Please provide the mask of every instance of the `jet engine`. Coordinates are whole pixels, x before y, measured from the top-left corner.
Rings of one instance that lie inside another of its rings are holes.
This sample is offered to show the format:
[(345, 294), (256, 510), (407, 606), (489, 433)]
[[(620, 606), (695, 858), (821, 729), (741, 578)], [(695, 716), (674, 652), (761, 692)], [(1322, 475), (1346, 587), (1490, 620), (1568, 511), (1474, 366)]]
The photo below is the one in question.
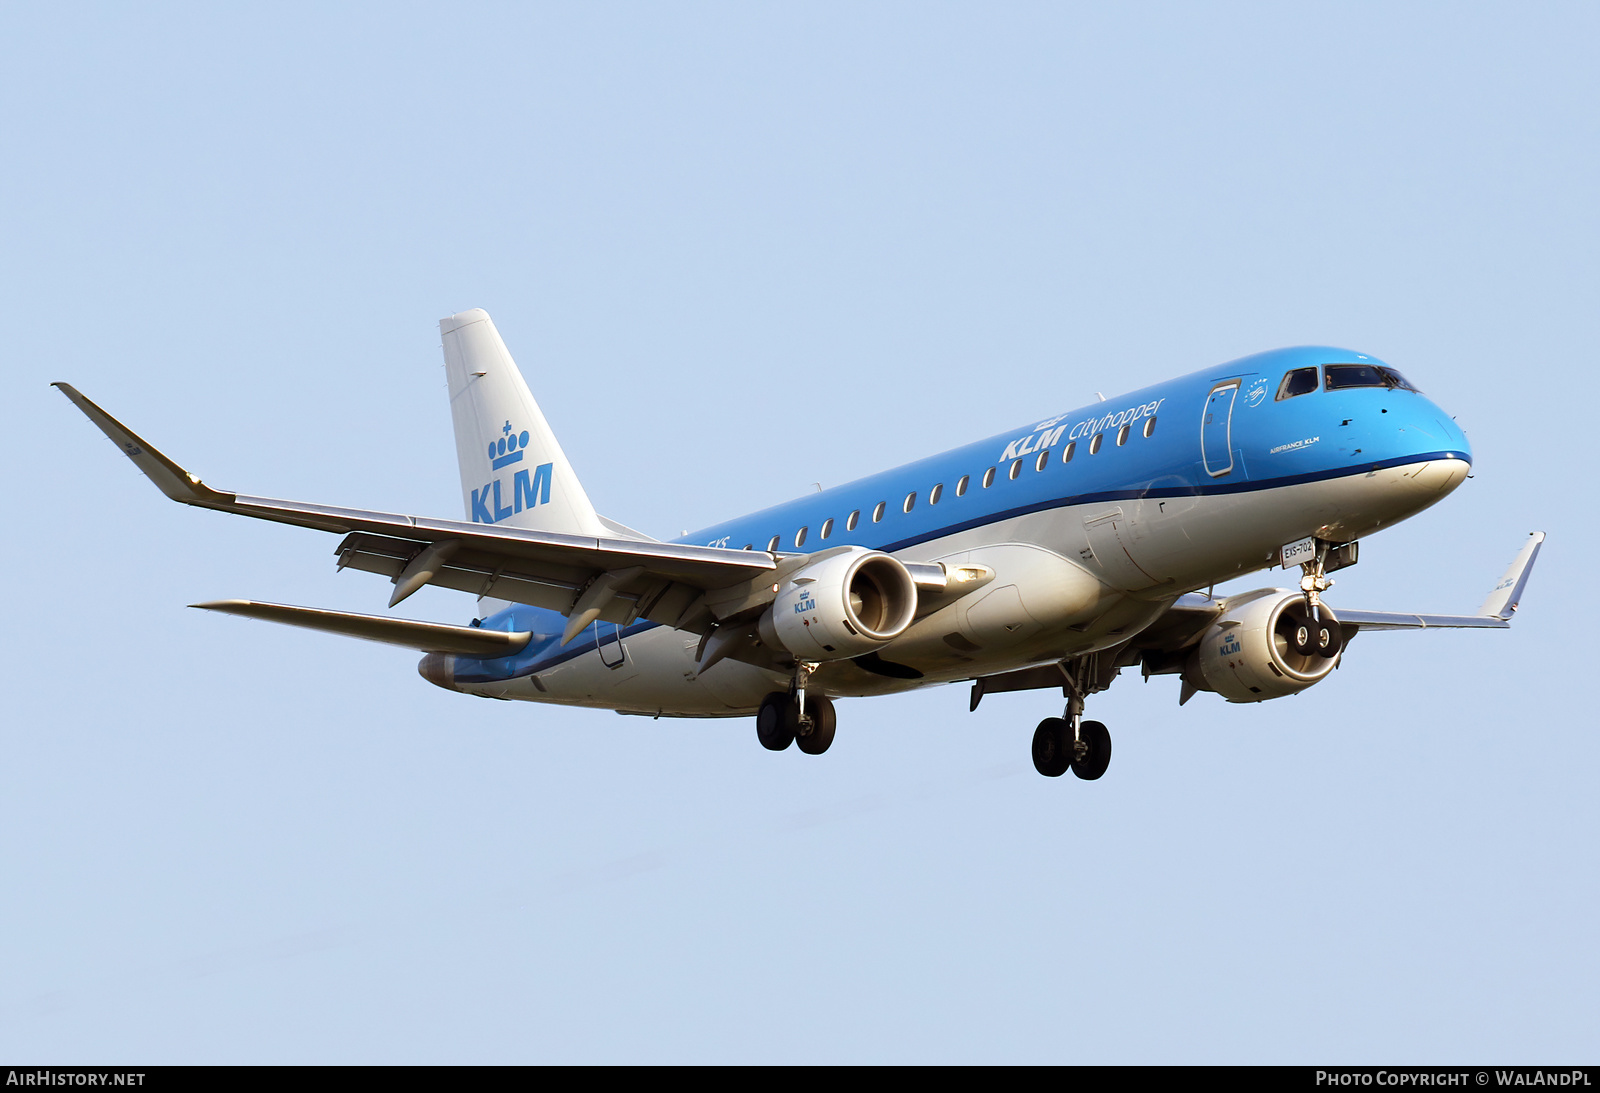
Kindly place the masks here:
[(823, 661), (851, 658), (875, 651), (907, 630), (914, 617), (918, 603), (916, 584), (907, 569), (893, 557), (878, 551), (856, 548), (815, 561), (789, 578), (781, 587), (776, 599), (759, 621), (759, 635), (770, 646), (783, 649), (802, 660)]
[(1264, 590), (1233, 598), (1217, 623), (1206, 631), (1185, 667), (1183, 678), (1198, 689), (1216, 692), (1230, 702), (1241, 703), (1262, 701), (1297, 693), (1324, 679), (1337, 665), (1343, 644), (1342, 630), (1335, 616), (1324, 604), (1317, 619), (1311, 618), (1302, 593), (1282, 590)]

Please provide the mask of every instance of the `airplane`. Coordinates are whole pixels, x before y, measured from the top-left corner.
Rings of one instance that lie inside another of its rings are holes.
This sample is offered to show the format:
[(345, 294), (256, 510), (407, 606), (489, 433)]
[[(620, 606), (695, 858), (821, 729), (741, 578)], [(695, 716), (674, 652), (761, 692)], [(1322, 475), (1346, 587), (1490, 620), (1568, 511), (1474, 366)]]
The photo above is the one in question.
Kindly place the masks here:
[[(479, 614), (466, 626), (242, 600), (190, 605), (421, 650), (420, 673), (431, 684), (467, 695), (609, 709), (628, 714), (689, 718), (755, 717), (758, 742), (769, 750), (823, 754), (836, 736), (835, 699), (883, 695), (944, 683), (970, 682), (970, 710), (988, 693), (1060, 689), (1066, 709), (1035, 727), (1031, 756), (1040, 775), (1100, 779), (1111, 760), (1111, 735), (1103, 723), (1084, 719), (1085, 703), (1127, 668), (1180, 678), (1180, 706), (1200, 691), (1242, 704), (1296, 695), (1330, 676), (1359, 632), (1443, 627), (1507, 629), (1545, 536), (1533, 531), (1474, 616), (1331, 609), (1322, 599), (1335, 571), (1356, 563), (1362, 538), (1428, 508), (1460, 485), (1471, 467), (1470, 445), (1455, 421), (1383, 360), (1342, 348), (1307, 346), (1267, 351), (1030, 423), (1003, 434), (663, 542), (598, 514), (486, 311), (471, 309), (440, 321), (466, 521), (454, 521), (279, 500), (211, 489), (66, 383), (54, 384), (171, 499), (185, 504), (341, 534), (337, 566), (387, 576), (390, 609), (427, 584), (476, 595)], [(1300, 571), (1298, 585), (1213, 597), (1214, 585), (1269, 567)]]

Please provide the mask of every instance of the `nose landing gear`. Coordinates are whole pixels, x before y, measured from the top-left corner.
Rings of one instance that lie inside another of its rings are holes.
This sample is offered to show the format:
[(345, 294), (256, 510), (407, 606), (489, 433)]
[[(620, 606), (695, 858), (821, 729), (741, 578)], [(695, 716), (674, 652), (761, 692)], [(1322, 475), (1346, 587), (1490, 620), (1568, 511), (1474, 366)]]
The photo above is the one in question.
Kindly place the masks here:
[(1329, 620), (1323, 608), (1320, 596), (1334, 584), (1326, 575), (1328, 570), (1354, 564), (1356, 543), (1348, 543), (1341, 546), (1320, 539), (1315, 541), (1314, 552), (1309, 559), (1301, 563), (1302, 575), (1300, 583), (1304, 606), (1297, 610), (1286, 610), (1289, 624), (1287, 630), (1280, 630), (1291, 651), (1302, 657), (1317, 656), (1329, 660), (1341, 652), (1343, 636), (1337, 624)]

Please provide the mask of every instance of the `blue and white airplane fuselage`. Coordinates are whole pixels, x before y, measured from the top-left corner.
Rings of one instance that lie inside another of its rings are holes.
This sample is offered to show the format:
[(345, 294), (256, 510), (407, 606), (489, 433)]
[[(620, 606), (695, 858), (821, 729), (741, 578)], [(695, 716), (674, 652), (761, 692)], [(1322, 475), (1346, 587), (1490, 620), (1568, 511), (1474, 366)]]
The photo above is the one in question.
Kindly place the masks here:
[[(1001, 672), (1112, 647), (1166, 611), (1181, 594), (1277, 564), (1279, 546), (1308, 536), (1350, 542), (1426, 508), (1460, 485), (1470, 468), (1470, 446), (1451, 417), (1418, 392), (1390, 386), (1354, 387), (1278, 400), (1276, 387), (1286, 372), (1332, 361), (1387, 367), (1373, 357), (1329, 347), (1299, 347), (1262, 353), (1049, 418), (1004, 434), (684, 536), (678, 542), (785, 552), (849, 545), (885, 551), (907, 561), (987, 564), (1003, 575), (975, 604), (963, 600), (919, 621), (881, 651), (879, 658), (918, 670), (920, 679), (887, 677), (846, 661), (825, 665), (816, 679), (830, 695), (861, 696), (972, 678), (975, 659), (944, 639), (953, 632), (984, 652), (984, 671)], [(641, 622), (621, 629), (601, 622), (567, 647), (560, 644), (564, 615), (516, 604), (482, 621), (487, 628), (530, 631), (539, 636), (518, 655), (486, 661), (456, 660), (453, 685), (471, 693), (672, 715), (729, 716), (751, 714), (774, 685), (774, 673), (752, 667), (695, 678), (696, 638)], [(1211, 393), (1228, 383), (1219, 407)]]
[[(1423, 616), (1331, 610), (1320, 601), (1330, 570), (1355, 561), (1355, 541), (1428, 507), (1462, 484), (1472, 463), (1469, 444), (1454, 420), (1381, 360), (1342, 348), (1300, 347), (1261, 353), (1031, 423), (992, 438), (661, 543), (597, 515), (488, 317), (478, 310), (442, 321), (467, 524), (257, 499), (209, 490), (70, 388), (62, 388), (170, 497), (201, 506), (346, 532), (339, 564), (386, 574), (396, 586), (391, 606), (427, 582), (478, 593), (481, 617), (468, 628), (231, 600), (202, 606), (425, 649), (421, 673), (439, 686), (478, 696), (598, 707), (639, 714), (699, 717), (758, 716), (758, 733), (766, 747), (824, 751), (834, 736), (831, 698), (884, 694), (937, 683), (973, 680), (973, 705), (989, 690), (1061, 688), (1069, 711), (1036, 730), (1033, 755), (1041, 773), (1098, 777), (1109, 760), (1110, 737), (1099, 723), (1081, 721), (1083, 701), (1126, 667), (1183, 676), (1185, 700), (1198, 689), (1249, 702), (1297, 692), (1326, 677), (1357, 630), (1508, 625), (1543, 535), (1535, 533), (1477, 616)], [(1264, 589), (1218, 601), (1196, 592), (1248, 572), (1280, 565), (1299, 570), (1296, 589)]]

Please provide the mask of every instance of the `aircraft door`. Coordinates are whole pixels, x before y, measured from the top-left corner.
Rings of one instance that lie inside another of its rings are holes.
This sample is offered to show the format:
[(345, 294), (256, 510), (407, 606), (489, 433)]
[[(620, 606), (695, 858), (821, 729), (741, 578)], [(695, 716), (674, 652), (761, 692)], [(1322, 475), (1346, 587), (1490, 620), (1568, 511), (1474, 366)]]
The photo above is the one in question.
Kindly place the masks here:
[(1207, 474), (1214, 478), (1225, 476), (1233, 470), (1234, 462), (1231, 440), (1231, 418), (1236, 397), (1242, 381), (1236, 377), (1213, 386), (1208, 395), (1203, 416), (1201, 434), (1203, 464)]

